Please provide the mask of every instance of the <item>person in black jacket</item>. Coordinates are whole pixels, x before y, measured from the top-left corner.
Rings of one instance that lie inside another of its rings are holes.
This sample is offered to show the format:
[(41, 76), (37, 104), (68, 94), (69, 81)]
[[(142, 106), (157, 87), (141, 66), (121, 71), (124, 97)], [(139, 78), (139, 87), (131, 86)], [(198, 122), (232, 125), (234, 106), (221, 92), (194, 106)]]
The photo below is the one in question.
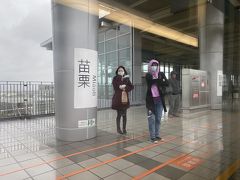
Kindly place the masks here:
[(162, 113), (163, 108), (165, 105), (165, 101), (163, 100), (164, 96), (164, 90), (167, 85), (168, 87), (168, 81), (164, 73), (160, 73), (159, 70), (159, 62), (156, 60), (151, 60), (149, 63), (148, 68), (148, 72), (146, 75), (147, 89), (146, 100), (146, 104), (148, 120), (149, 129), (150, 137), (152, 142), (157, 143), (159, 139), (160, 140), (161, 140), (160, 133), (160, 128)]
[[(119, 66), (116, 71), (116, 75), (113, 79), (112, 83), (114, 90), (114, 94), (112, 100), (112, 109), (117, 110), (117, 119), (116, 117), (117, 132), (120, 134), (125, 134), (127, 133), (126, 129), (127, 117), (127, 110), (130, 106), (128, 92), (130, 92), (134, 87), (131, 82), (128, 75), (126, 70), (123, 66)], [(126, 96), (126, 102), (122, 102), (123, 91), (125, 91)], [(123, 130), (121, 130), (120, 126), (120, 122), (121, 116), (123, 119)]]
[(179, 117), (179, 112), (178, 114), (179, 110), (180, 100), (181, 89), (180, 91), (180, 86), (179, 82), (176, 77), (177, 77), (177, 73), (176, 71), (172, 71), (171, 74), (171, 78), (169, 80), (169, 86), (171, 91), (169, 93), (169, 110), (168, 117), (173, 118), (174, 116)]
[[(161, 100), (162, 98), (163, 109), (166, 114), (167, 110), (165, 103), (166, 88), (166, 86), (162, 86), (161, 91), (162, 89), (162, 96)], [(163, 80), (167, 79), (164, 73), (163, 72), (159, 72), (160, 74), (159, 78), (160, 78), (161, 81), (165, 81)]]

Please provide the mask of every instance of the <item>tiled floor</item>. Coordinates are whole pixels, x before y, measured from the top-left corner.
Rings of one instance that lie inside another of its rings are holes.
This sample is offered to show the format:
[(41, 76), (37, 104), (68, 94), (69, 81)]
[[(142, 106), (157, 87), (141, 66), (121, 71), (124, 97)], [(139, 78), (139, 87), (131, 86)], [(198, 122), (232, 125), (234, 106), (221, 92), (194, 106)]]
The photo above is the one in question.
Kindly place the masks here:
[(229, 180), (233, 180), (240, 179), (240, 169), (238, 169), (229, 179)]
[[(128, 111), (128, 121), (127, 126), (128, 134), (125, 136), (117, 134), (115, 124), (116, 111), (110, 110), (102, 110), (98, 112), (98, 135), (96, 138), (80, 142), (65, 142), (56, 140), (54, 131), (55, 123), (54, 117), (50, 117), (22, 120), (0, 121), (0, 180), (34, 179), (39, 180), (64, 179), (77, 180), (93, 180), (97, 179), (116, 180), (138, 179), (151, 180), (167, 179), (196, 180), (215, 179), (220, 175), (234, 163), (240, 160), (240, 115), (239, 111), (226, 112), (222, 111), (207, 111), (191, 114), (184, 114), (183, 117), (169, 119), (166, 114), (162, 117), (161, 136), (165, 139), (157, 144), (154, 144), (149, 141), (145, 106), (131, 107)], [(240, 178), (239, 169), (229, 178), (232, 180)]]

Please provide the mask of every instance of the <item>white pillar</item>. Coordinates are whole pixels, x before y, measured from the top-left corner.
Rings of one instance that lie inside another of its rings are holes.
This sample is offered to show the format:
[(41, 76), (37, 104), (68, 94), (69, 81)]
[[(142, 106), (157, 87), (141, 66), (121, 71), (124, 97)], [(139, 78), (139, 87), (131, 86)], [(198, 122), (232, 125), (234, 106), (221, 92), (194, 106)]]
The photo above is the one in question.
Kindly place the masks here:
[(56, 138), (67, 141), (78, 141), (96, 137), (97, 103), (97, 37), (98, 17), (96, 13), (97, 0), (83, 0), (79, 1), (65, 0), (52, 0), (53, 35), (54, 76), (55, 86), (55, 93), (56, 131)]

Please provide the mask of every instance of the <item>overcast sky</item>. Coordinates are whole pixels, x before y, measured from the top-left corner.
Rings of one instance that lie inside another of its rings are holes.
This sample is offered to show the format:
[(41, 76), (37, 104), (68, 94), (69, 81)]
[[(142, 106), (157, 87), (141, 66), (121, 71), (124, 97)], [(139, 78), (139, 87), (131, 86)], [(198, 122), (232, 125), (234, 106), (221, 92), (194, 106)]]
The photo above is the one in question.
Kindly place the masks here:
[(53, 64), (52, 51), (49, 51), (44, 48), (40, 47), (40, 43), (46, 40), (52, 36), (51, 13), (51, 0), (2, 0), (0, 6), (0, 80), (5, 81), (17, 81), (21, 80), (28, 81), (53, 81)]

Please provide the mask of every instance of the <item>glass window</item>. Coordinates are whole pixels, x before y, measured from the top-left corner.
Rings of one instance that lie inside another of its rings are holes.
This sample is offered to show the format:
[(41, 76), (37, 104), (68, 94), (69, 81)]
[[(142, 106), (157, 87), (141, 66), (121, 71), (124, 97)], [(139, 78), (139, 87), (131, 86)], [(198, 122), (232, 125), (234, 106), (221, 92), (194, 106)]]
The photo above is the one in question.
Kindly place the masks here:
[(163, 72), (164, 72), (164, 65), (160, 65), (160, 71)]
[(105, 99), (105, 84), (103, 85), (98, 85), (98, 98), (101, 99)]
[(104, 32), (100, 33), (98, 33), (98, 42), (100, 42), (104, 41)]
[(119, 60), (127, 60), (125, 59), (130, 60), (130, 48), (126, 48), (128, 49), (119, 50), (118, 56), (119, 58)]
[(126, 66), (126, 70), (131, 80), (132, 77), (132, 74), (131, 65), (130, 66)]
[(98, 59), (100, 65), (105, 65), (105, 59), (104, 55), (99, 55), (98, 57), (99, 61)]
[(166, 63), (165, 66), (165, 72), (168, 73), (169, 73), (169, 64)]
[(100, 43), (98, 43), (98, 53), (100, 54), (104, 53), (104, 42)]
[(107, 53), (106, 56), (106, 65), (109, 65), (113, 67), (117, 67), (118, 64), (117, 59), (117, 53), (115, 52), (110, 52), (112, 53)]
[(126, 69), (131, 78), (132, 70), (132, 63), (131, 59), (132, 55), (131, 48), (131, 27), (124, 25), (119, 25), (119, 29), (110, 29), (104, 32), (105, 33), (100, 32), (98, 35), (98, 55), (99, 53), (98, 59), (99, 57), (98, 66), (98, 98), (103, 99), (111, 99), (113, 94), (112, 81), (113, 77), (117, 74), (115, 74), (116, 70), (119, 65), (123, 65)]
[(106, 99), (112, 99), (114, 90), (113, 89), (112, 85), (108, 84), (110, 85), (106, 86), (105, 90), (106, 88), (106, 97), (105, 95)]
[(142, 66), (142, 72), (148, 72), (148, 64), (147, 63), (143, 63)]
[(98, 84), (105, 84), (105, 78), (106, 74), (105, 70), (106, 72), (105, 67), (106, 63), (105, 62), (105, 57), (104, 55), (100, 55), (99, 57), (98, 66)]
[(107, 80), (106, 84), (111, 85), (112, 83), (112, 81), (113, 77), (117, 74), (115, 74), (117, 67), (116, 67), (109, 65), (107, 67)]
[(125, 67), (131, 67), (130, 54), (130, 49), (128, 49), (130, 48), (119, 51), (119, 65), (121, 65)]
[(117, 37), (116, 36), (116, 30), (114, 29), (108, 29), (110, 30), (106, 31), (106, 40), (113, 38)]
[(121, 65), (125, 67), (125, 68), (130, 67), (131, 67), (131, 63), (129, 59), (125, 59), (127, 60), (123, 60), (119, 62), (119, 65)]
[(173, 66), (171, 64), (170, 68), (170, 72), (174, 71), (173, 70)]
[(120, 49), (130, 47), (130, 34), (126, 34), (128, 35), (125, 35), (118, 37), (118, 48)]
[(119, 29), (118, 33), (119, 35), (129, 33), (130, 31), (130, 27), (123, 24), (121, 25), (119, 25)]
[(106, 52), (115, 51), (116, 49), (116, 38), (111, 40), (106, 41)]
[(167, 79), (171, 78), (169, 76), (169, 73), (167, 72), (165, 72), (165, 77), (166, 75)]
[(117, 53), (116, 52), (113, 52), (106, 54), (106, 67), (107, 69), (106, 80), (107, 82), (105, 83), (110, 85), (112, 83), (112, 79), (115, 75), (115, 72), (118, 66), (117, 55)]

